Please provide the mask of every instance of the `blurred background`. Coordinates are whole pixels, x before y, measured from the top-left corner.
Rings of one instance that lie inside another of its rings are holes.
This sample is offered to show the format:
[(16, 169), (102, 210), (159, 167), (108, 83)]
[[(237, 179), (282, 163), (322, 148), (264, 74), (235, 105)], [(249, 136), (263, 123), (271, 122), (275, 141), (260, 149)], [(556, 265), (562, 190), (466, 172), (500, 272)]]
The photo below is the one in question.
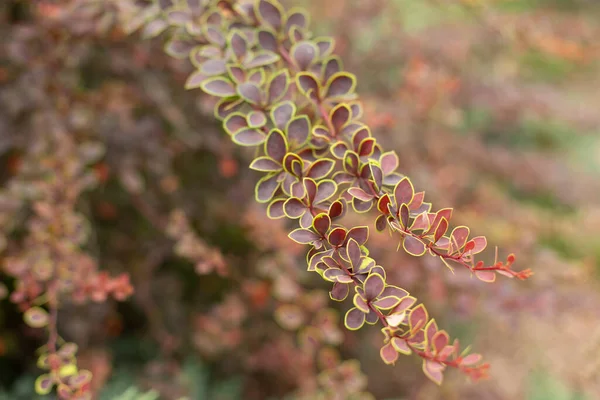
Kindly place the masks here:
[[(496, 245), (501, 259), (515, 252), (518, 269), (532, 268), (536, 275), (524, 283), (500, 277), (495, 284), (484, 284), (458, 269), (454, 275), (439, 262), (394, 251), (396, 244), (386, 235), (371, 234), (372, 255), (388, 270), (388, 279), (422, 300), (440, 325), (492, 364), (490, 380), (472, 384), (458, 373), (449, 371), (441, 388), (427, 380), (416, 357), (402, 357), (394, 368), (382, 364), (378, 351), (383, 336), (375, 326), (353, 334), (344, 330), (337, 311), (347, 309), (329, 301), (326, 283), (304, 271), (304, 248), (289, 241), (285, 224), (265, 218), (265, 209), (252, 200), (257, 175), (246, 168), (252, 155), (233, 145), (212, 117), (212, 100), (182, 87), (193, 67), (164, 54), (161, 41), (124, 34), (116, 1), (2, 1), (0, 9), (0, 265), (8, 257), (25, 256), (31, 204), (56, 158), (72, 160), (82, 171), (81, 182), (58, 179), (60, 185), (85, 185), (73, 208), (81, 228), (81, 262), (115, 274), (129, 272), (135, 292), (125, 303), (99, 298), (85, 306), (65, 301), (59, 315), (59, 333), (79, 345), (79, 365), (94, 372), (93, 389), (99, 399), (159, 398), (164, 399), (256, 399), (329, 398), (327, 390), (369, 391), (376, 399), (591, 400), (600, 397), (600, 2), (589, 0), (288, 0), (284, 4), (308, 9), (315, 34), (334, 37), (345, 68), (357, 75), (367, 123), (385, 148), (398, 151), (401, 171), (411, 177), (418, 190), (425, 190), (435, 208), (455, 207), (454, 224), (468, 225), (474, 235), (486, 235), (490, 245), (484, 258), (492, 263)], [(0, 273), (0, 399), (35, 399), (33, 384), (37, 374), (35, 350), (47, 340), (45, 332), (28, 328), (9, 294), (16, 290), (12, 272)], [(300, 344), (319, 329), (323, 345), (316, 358), (307, 357)], [(348, 220), (373, 226), (370, 217), (353, 215)], [(84, 5), (67, 19), (62, 15), (66, 6)]]

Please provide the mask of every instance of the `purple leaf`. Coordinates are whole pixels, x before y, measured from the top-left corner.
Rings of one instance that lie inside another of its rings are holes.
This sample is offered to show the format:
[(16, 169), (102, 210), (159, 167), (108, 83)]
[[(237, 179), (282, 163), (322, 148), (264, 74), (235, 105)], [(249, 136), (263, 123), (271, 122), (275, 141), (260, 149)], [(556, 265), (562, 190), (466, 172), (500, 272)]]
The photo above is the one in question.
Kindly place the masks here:
[(362, 254), (359, 245), (355, 239), (349, 239), (346, 247), (347, 249), (348, 260), (351, 264), (354, 271), (360, 266), (361, 258)]
[(248, 83), (243, 83), (237, 86), (237, 91), (240, 97), (249, 103), (257, 105), (262, 102), (262, 94), (261, 90), (257, 85), (253, 83), (247, 82)]
[(292, 197), (288, 199), (285, 203), (284, 208), (285, 213), (288, 217), (293, 219), (300, 218), (307, 210), (306, 206), (302, 203), (300, 199)]
[(420, 240), (412, 236), (408, 235), (403, 239), (403, 247), (406, 252), (411, 255), (416, 256), (422, 256), (426, 251), (426, 247), (424, 243)]
[(271, 118), (275, 126), (279, 129), (285, 129), (288, 123), (295, 113), (296, 111), (296, 106), (291, 102), (287, 101), (277, 104), (271, 111)]
[(255, 146), (261, 144), (265, 141), (265, 135), (261, 130), (250, 128), (246, 128), (248, 129), (243, 129), (239, 131), (232, 136), (232, 140), (237, 144), (243, 146)]
[(290, 51), (290, 55), (300, 70), (306, 70), (316, 58), (318, 52), (318, 48), (314, 43), (306, 41), (302, 41), (297, 43), (293, 45)]
[(242, 60), (246, 56), (247, 52), (247, 44), (246, 40), (238, 30), (233, 30), (230, 37), (229, 42), (230, 42), (230, 46), (237, 60)]
[(321, 236), (325, 236), (329, 229), (331, 225), (331, 221), (329, 217), (326, 213), (321, 213), (314, 217), (313, 222), (313, 227)]
[(282, 163), (285, 156), (287, 152), (288, 145), (284, 135), (279, 129), (275, 129), (270, 132), (265, 144), (265, 153), (270, 157), (278, 162)]
[(256, 159), (252, 162), (249, 168), (254, 170), (267, 172), (280, 171), (282, 168), (281, 164), (278, 163), (272, 159), (268, 157), (263, 156)]
[(278, 31), (282, 25), (282, 19), (283, 13), (279, 4), (273, 1), (267, 0), (260, 0), (257, 4), (255, 10), (256, 15), (267, 25)]
[(288, 236), (293, 240), (301, 244), (308, 244), (314, 241), (319, 239), (319, 236), (314, 232), (308, 229), (298, 228), (291, 232)]
[(373, 302), (373, 305), (382, 310), (389, 310), (393, 308), (398, 305), (401, 299), (395, 296), (389, 296), (383, 297), (383, 296)]
[(410, 180), (406, 176), (397, 184), (394, 190), (394, 195), (396, 202), (396, 204), (399, 208), (401, 204), (410, 204), (413, 198), (414, 194), (414, 188)]
[(295, 146), (299, 147), (305, 144), (309, 136), (310, 132), (310, 121), (306, 115), (302, 115), (293, 119), (288, 123), (286, 128), (287, 136), (290, 142), (294, 142)]
[(399, 164), (399, 160), (397, 155), (394, 151), (390, 151), (383, 154), (380, 160), (380, 164), (383, 172), (386, 176), (390, 174), (395, 171)]
[(307, 177), (309, 177), (318, 180), (323, 178), (327, 176), (333, 169), (335, 165), (333, 161), (329, 159), (321, 159), (314, 162), (310, 167), (307, 173)]
[(364, 324), (365, 320), (365, 314), (357, 308), (352, 308), (346, 313), (344, 321), (346, 328), (350, 330), (357, 330), (361, 328)]
[(364, 290), (367, 301), (372, 301), (378, 297), (383, 291), (385, 287), (385, 280), (381, 275), (372, 273), (368, 276), (363, 285)]
[(200, 67), (200, 71), (204, 74), (208, 76), (212, 76), (224, 74), (227, 71), (225, 61), (223, 60), (208, 60), (202, 63)]
[(202, 90), (208, 94), (213, 96), (220, 97), (228, 97), (235, 96), (236, 92), (232, 82), (226, 78), (220, 77), (216, 77), (205, 80), (201, 85)]
[(273, 174), (267, 176), (263, 178), (257, 183), (255, 191), (255, 196), (257, 201), (261, 203), (267, 202), (271, 200), (280, 185), (277, 174)]
[(280, 56), (274, 52), (265, 50), (254, 53), (251, 59), (247, 59), (244, 63), (244, 67), (248, 69), (252, 69), (266, 66), (275, 63), (280, 60)]
[(284, 211), (284, 205), (285, 201), (282, 199), (277, 199), (272, 202), (269, 205), (267, 210), (267, 214), (269, 218), (273, 219), (277, 219), (285, 217), (286, 215)]
[(329, 81), (335, 74), (343, 70), (342, 62), (339, 57), (335, 56), (330, 56), (327, 60), (323, 65), (323, 70), (322, 75), (325, 82)]
[(318, 184), (317, 188), (317, 192), (312, 201), (314, 205), (315, 204), (319, 204), (329, 199), (334, 195), (337, 190), (337, 185), (331, 180), (321, 180)]
[(330, 293), (330, 297), (331, 299), (336, 301), (340, 301), (340, 302), (346, 299), (349, 293), (349, 286), (350, 285), (337, 282), (335, 282)]
[(299, 73), (296, 75), (297, 79), (297, 86), (302, 93), (307, 97), (314, 101), (318, 101), (319, 97), (319, 84), (313, 73)]
[[(289, 84), (289, 73), (286, 68), (278, 73), (273, 75), (269, 80), (267, 85), (268, 101), (270, 104), (274, 104), (282, 98), (286, 92)], [(280, 128), (286, 125), (278, 126)], [(294, 113), (292, 112), (290, 116)]]
[(255, 128), (262, 128), (267, 122), (267, 118), (265, 114), (261, 111), (252, 111), (248, 114), (247, 119), (247, 121), (250, 127)]
[(373, 195), (367, 193), (362, 189), (357, 187), (353, 187), (348, 189), (348, 193), (353, 197), (365, 202), (371, 201), (374, 197)]
[(326, 97), (330, 98), (335, 97), (351, 94), (354, 92), (356, 85), (356, 78), (351, 74), (343, 72), (338, 72), (333, 75), (328, 81), (326, 87)]

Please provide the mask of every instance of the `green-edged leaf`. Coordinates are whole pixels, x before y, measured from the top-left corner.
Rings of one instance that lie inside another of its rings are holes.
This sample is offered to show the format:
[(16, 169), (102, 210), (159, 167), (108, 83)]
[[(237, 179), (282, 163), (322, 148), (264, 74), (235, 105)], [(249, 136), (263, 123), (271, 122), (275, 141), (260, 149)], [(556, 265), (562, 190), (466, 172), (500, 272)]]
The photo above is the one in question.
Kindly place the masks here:
[(283, 163), (283, 159), (287, 153), (288, 145), (287, 141), (284, 135), (281, 131), (277, 129), (273, 129), (269, 134), (265, 143), (265, 153), (270, 157), (278, 162)]
[(284, 207), (284, 211), (287, 216), (292, 219), (296, 219), (301, 217), (307, 210), (306, 205), (303, 204), (299, 198), (292, 197), (285, 201)]
[(270, 31), (266, 30), (262, 30), (258, 32), (258, 42), (261, 49), (267, 50), (271, 52), (275, 52), (278, 50), (278, 46), (276, 37), (274, 33)]
[(356, 86), (356, 78), (354, 75), (344, 72), (339, 72), (330, 77), (326, 85), (325, 97), (329, 98), (333, 98), (343, 96), (354, 93)]
[(279, 163), (267, 156), (263, 156), (257, 158), (251, 163), (249, 168), (254, 170), (268, 172), (280, 171), (283, 167)]
[(318, 101), (319, 97), (319, 85), (317, 80), (314, 74), (305, 72), (301, 72), (296, 75), (296, 80), (297, 86), (301, 93), (313, 101)]
[(327, 179), (325, 180), (320, 180), (317, 186), (317, 190), (312, 202), (314, 204), (319, 204), (329, 199), (336, 193), (337, 189), (337, 184), (332, 180)]
[(309, 41), (302, 41), (293, 45), (290, 51), (290, 55), (292, 59), (299, 68), (301, 70), (307, 70), (308, 68), (313, 62), (317, 57), (319, 51), (317, 46), (313, 43)]
[(267, 214), (269, 218), (274, 219), (278, 219), (282, 218), (286, 216), (284, 210), (284, 204), (285, 200), (283, 199), (276, 199), (270, 203), (267, 209)]
[(390, 342), (396, 350), (396, 351), (405, 355), (409, 355), (413, 352), (412, 351), (405, 340), (402, 339), (397, 337), (393, 337)]
[(165, 44), (165, 52), (169, 55), (175, 58), (179, 59), (183, 59), (188, 57), (190, 52), (194, 47), (194, 43), (187, 40), (176, 38), (174, 38)]
[(215, 77), (204, 80), (201, 85), (202, 90), (208, 94), (217, 97), (230, 97), (236, 95), (236, 91), (234, 86), (232, 82), (228, 79), (221, 77)]
[(414, 188), (409, 178), (405, 177), (399, 182), (394, 189), (394, 194), (397, 206), (400, 207), (401, 204), (410, 204), (413, 198), (414, 194)]
[(496, 277), (496, 273), (493, 271), (475, 271), (475, 274), (478, 279), (484, 282), (491, 283), (495, 282)]
[(314, 41), (317, 46), (319, 50), (319, 58), (323, 59), (324, 58), (330, 55), (333, 51), (335, 45), (335, 41), (333, 38), (329, 37), (322, 37), (314, 39)]
[(187, 90), (193, 89), (201, 87), (203, 82), (209, 78), (206, 74), (199, 70), (193, 72), (187, 79), (184, 86), (184, 88)]
[(39, 395), (46, 395), (50, 393), (52, 389), (54, 384), (53, 380), (49, 374), (43, 374), (38, 377), (35, 381), (34, 388), (35, 386), (35, 392)]
[(247, 116), (246, 121), (247, 119), (248, 126), (252, 128), (261, 128), (266, 125), (267, 121), (267, 117), (264, 112), (260, 111), (251, 111)]
[(271, 119), (277, 128), (283, 130), (294, 115), (296, 111), (296, 107), (295, 104), (289, 101), (281, 102), (271, 109)]
[(266, 50), (262, 50), (257, 52), (253, 54), (252, 58), (247, 59), (244, 63), (244, 66), (249, 69), (264, 67), (275, 63), (280, 60), (280, 56), (274, 52)]
[(232, 140), (237, 144), (243, 146), (254, 146), (262, 144), (265, 140), (265, 134), (261, 131), (257, 129), (251, 128), (246, 128), (248, 129), (243, 129), (232, 135)]
[(347, 329), (352, 330), (358, 330), (364, 325), (365, 321), (365, 314), (360, 310), (356, 308), (351, 308), (345, 315), (344, 323)]
[(237, 92), (242, 99), (251, 104), (257, 105), (261, 104), (262, 100), (262, 92), (258, 85), (254, 83), (247, 82), (237, 85)]
[(383, 346), (380, 350), (380, 355), (382, 359), (386, 364), (390, 365), (395, 364), (398, 358), (398, 353), (394, 347), (391, 343), (388, 343)]
[(374, 302), (373, 304), (378, 308), (384, 310), (389, 310), (393, 308), (399, 304), (401, 300), (399, 297), (393, 296), (387, 296), (385, 297), (381, 297), (375, 301)]
[(248, 44), (245, 38), (239, 30), (235, 29), (230, 32), (230, 33), (228, 42), (238, 62), (243, 59), (244, 59), (248, 51)]
[(411, 255), (416, 256), (422, 256), (426, 251), (426, 247), (424, 243), (420, 240), (412, 236), (408, 235), (403, 239), (403, 247), (406, 252)]
[(35, 328), (41, 328), (45, 326), (49, 323), (49, 316), (46, 310), (36, 306), (30, 308), (25, 311), (24, 316), (24, 322), (29, 326)]
[(337, 247), (341, 246), (345, 241), (347, 232), (344, 228), (340, 227), (336, 228), (335, 228), (329, 233), (328, 237), (328, 241), (332, 246)]
[(347, 297), (349, 293), (350, 286), (348, 284), (344, 284), (339, 282), (335, 282), (330, 293), (330, 298), (335, 301), (340, 301), (338, 302), (344, 301)]
[(419, 304), (419, 305), (411, 310), (408, 317), (408, 320), (411, 331), (422, 328), (427, 322), (429, 318), (428, 313), (423, 304)]
[(223, 74), (227, 72), (226, 64), (224, 60), (212, 59), (214, 60), (208, 60), (202, 63), (200, 67), (200, 71), (207, 76), (214, 76)]
[(367, 301), (372, 301), (376, 299), (383, 291), (385, 287), (385, 281), (383, 277), (378, 274), (370, 274), (367, 278), (363, 284), (363, 287), (365, 292), (365, 296)]
[(443, 365), (434, 361), (428, 360), (423, 360), (423, 371), (428, 378), (432, 381), (438, 385), (441, 385), (443, 378)]
[(255, 3), (255, 13), (262, 23), (262, 24), (270, 27), (277, 31), (282, 27), (284, 14), (283, 10), (281, 6), (278, 2), (269, 0), (261, 0)]
[(308, 244), (313, 242), (319, 239), (318, 234), (308, 229), (297, 228), (288, 235), (291, 239), (300, 244)]
[(289, 121), (286, 128), (287, 137), (290, 143), (297, 147), (303, 146), (306, 142), (308, 140), (311, 128), (309, 119), (307, 115), (302, 115), (296, 117)]
[(289, 73), (287, 69), (284, 69), (279, 72), (271, 76), (268, 81), (267, 86), (268, 102), (272, 105), (276, 104), (285, 94), (287, 92), (289, 84)]
[(329, 230), (329, 229), (331, 225), (331, 220), (328, 214), (324, 213), (321, 213), (314, 217), (312, 224), (313, 225), (313, 229), (317, 232), (322, 236), (325, 236)]
[(308, 170), (306, 176), (314, 179), (319, 180), (324, 178), (329, 175), (335, 166), (334, 161), (329, 159), (319, 159), (312, 164)]
[(256, 186), (255, 193), (256, 200), (261, 203), (264, 203), (270, 201), (279, 187), (280, 183), (276, 174), (271, 174), (273, 175), (268, 175), (260, 179)]

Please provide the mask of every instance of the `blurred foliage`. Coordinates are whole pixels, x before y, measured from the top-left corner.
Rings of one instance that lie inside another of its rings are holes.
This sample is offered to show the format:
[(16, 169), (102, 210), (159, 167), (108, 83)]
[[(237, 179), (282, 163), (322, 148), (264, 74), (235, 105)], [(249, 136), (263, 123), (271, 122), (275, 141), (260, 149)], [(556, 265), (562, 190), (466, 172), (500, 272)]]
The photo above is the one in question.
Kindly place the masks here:
[[(457, 207), (457, 221), (521, 256), (519, 264), (536, 269), (536, 277), (523, 288), (510, 282), (491, 287), (477, 283), (462, 271), (452, 275), (442, 267), (388, 250), (397, 244), (383, 236), (373, 243), (372, 255), (391, 267), (388, 279), (413, 288), (415, 294), (431, 305), (431, 313), (462, 340), (484, 350), (492, 365), (490, 381), (473, 386), (458, 376), (449, 376), (446, 385), (439, 389), (425, 380), (412, 359), (402, 360), (390, 369), (370, 353), (380, 340), (380, 332), (345, 334), (341, 357), (359, 359), (368, 379), (368, 389), (379, 399), (467, 399), (588, 400), (600, 397), (600, 337), (597, 329), (600, 318), (600, 120), (598, 116), (600, 9), (594, 0), (330, 0), (288, 0), (286, 4), (308, 7), (318, 34), (334, 34), (346, 68), (357, 74), (368, 123), (387, 148), (398, 151), (401, 168), (440, 206)], [(316, 308), (328, 302), (325, 286), (305, 275), (301, 249), (288, 241), (284, 227), (264, 218), (264, 211), (253, 204), (255, 174), (245, 170), (251, 155), (234, 148), (212, 119), (211, 102), (182, 88), (190, 69), (164, 55), (160, 43), (126, 36), (117, 23), (118, 2), (112, 0), (106, 18), (89, 11), (67, 26), (55, 23), (56, 5), (51, 1), (28, 2), (11, 0), (0, 3), (0, 96), (0, 191), (12, 193), (31, 179), (18, 168), (35, 143), (46, 137), (50, 126), (40, 115), (57, 107), (56, 92), (47, 89), (47, 82), (58, 82), (68, 100), (59, 119), (78, 144), (90, 139), (105, 144), (105, 155), (92, 166), (98, 185), (81, 195), (76, 206), (93, 228), (84, 249), (95, 257), (99, 270), (130, 273), (136, 291), (130, 301), (68, 306), (60, 315), (62, 336), (80, 345), (80, 365), (94, 372), (93, 390), (100, 399), (156, 390), (161, 398), (281, 399), (313, 386), (316, 367), (297, 350), (296, 336), (272, 322), (275, 309), (296, 299), (281, 294), (315, 288)], [(2, 274), (0, 290), (0, 399), (34, 399), (35, 351), (46, 339), (23, 324), (21, 314), (7, 297), (15, 288), (15, 280)], [(0, 200), (0, 230), (11, 234), (0, 236), (0, 246), (15, 252), (27, 232), (25, 221), (33, 213), (29, 204), (16, 206)], [(192, 229), (167, 234), (167, 221), (177, 221), (177, 210), (183, 210)], [(353, 217), (356, 224), (369, 223), (368, 219)], [(219, 274), (227, 269), (235, 278)], [(493, 249), (485, 256), (494, 259)]]

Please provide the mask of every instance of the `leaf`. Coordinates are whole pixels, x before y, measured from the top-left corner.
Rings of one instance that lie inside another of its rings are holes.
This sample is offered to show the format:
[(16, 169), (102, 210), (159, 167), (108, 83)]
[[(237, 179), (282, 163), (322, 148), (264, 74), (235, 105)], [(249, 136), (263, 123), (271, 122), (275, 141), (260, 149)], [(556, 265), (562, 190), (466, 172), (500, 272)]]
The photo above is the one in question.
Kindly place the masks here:
[(317, 186), (317, 191), (312, 201), (313, 204), (318, 204), (322, 203), (327, 200), (328, 200), (336, 193), (337, 189), (337, 184), (332, 180), (320, 180)]
[(363, 245), (367, 242), (369, 235), (369, 228), (366, 226), (357, 226), (359, 227), (354, 227), (350, 229), (347, 233), (347, 239), (351, 239), (355, 240), (358, 244), (362, 246)]
[(330, 293), (330, 298), (335, 301), (340, 301), (338, 302), (344, 301), (347, 297), (349, 293), (349, 288), (350, 288), (348, 284), (344, 284), (339, 282), (335, 282)]
[(285, 129), (288, 123), (294, 115), (296, 111), (296, 105), (289, 101), (284, 102), (280, 103), (271, 109), (271, 119), (276, 127), (281, 130)]
[(406, 313), (402, 312), (404, 313), (393, 313), (389, 314), (386, 318), (388, 325), (393, 327), (397, 327), (405, 320), (406, 314)]
[(366, 301), (362, 296), (360, 293), (356, 293), (353, 298), (353, 303), (361, 312), (365, 313), (369, 313), (370, 309), (369, 310), (369, 306)]
[(374, 197), (373, 195), (367, 193), (362, 189), (358, 187), (353, 187), (348, 189), (348, 193), (353, 197), (365, 202), (367, 202), (371, 201)]
[(367, 278), (363, 284), (366, 299), (370, 302), (377, 298), (383, 291), (385, 287), (385, 281), (383, 277), (378, 274), (370, 274)]
[(403, 204), (410, 204), (413, 198), (414, 194), (414, 188), (409, 178), (405, 177), (399, 182), (394, 189), (394, 196), (397, 206), (399, 207)]
[(257, 129), (251, 128), (246, 128), (248, 129), (243, 129), (239, 131), (232, 136), (232, 140), (237, 144), (243, 146), (254, 146), (262, 144), (265, 140), (265, 134), (261, 131)]
[(334, 134), (335, 133), (339, 133), (344, 126), (351, 120), (351, 110), (349, 106), (344, 103), (340, 103), (331, 110), (330, 115), (330, 119), (335, 130)]
[(395, 171), (399, 164), (399, 160), (398, 155), (393, 150), (389, 152), (383, 153), (380, 159), (380, 164), (383, 171), (384, 175), (388, 175)]
[(203, 62), (200, 67), (200, 71), (207, 76), (212, 76), (224, 74), (227, 70), (225, 60), (208, 60)]
[(281, 164), (278, 163), (269, 157), (263, 156), (257, 158), (250, 164), (249, 168), (257, 171), (272, 172), (276, 171), (280, 171), (282, 168)]
[(450, 236), (452, 245), (455, 251), (461, 250), (465, 245), (469, 236), (470, 232), (469, 228), (465, 226), (460, 226), (455, 228), (454, 228)]
[(298, 88), (302, 94), (310, 99), (315, 102), (319, 100), (319, 85), (317, 80), (314, 74), (305, 72), (301, 72), (296, 75), (296, 80)]
[(339, 228), (335, 228), (329, 233), (328, 237), (328, 241), (332, 246), (337, 247), (341, 246), (344, 242), (346, 238), (346, 231), (344, 228), (338, 227)]
[(74, 387), (77, 389), (81, 388), (85, 385), (91, 382), (92, 377), (92, 373), (90, 371), (86, 370), (79, 370), (76, 375), (73, 376), (69, 378), (69, 382), (70, 386)]
[(307, 172), (306, 176), (312, 178), (316, 180), (322, 179), (329, 175), (333, 169), (335, 165), (333, 161), (329, 159), (321, 159), (314, 162), (310, 167)]
[(35, 328), (41, 328), (46, 326), (49, 322), (49, 316), (46, 310), (45, 310), (40, 307), (35, 306), (26, 310), (24, 314), (24, 322), (29, 326)]
[(184, 88), (187, 90), (193, 89), (201, 87), (202, 84), (207, 78), (208, 80), (208, 76), (202, 71), (196, 70), (198, 71), (193, 72), (187, 79), (185, 83)]
[(341, 59), (337, 56), (329, 56), (323, 64), (322, 71), (322, 75), (325, 82), (329, 81), (335, 74), (343, 70), (343, 65)]
[(261, 128), (266, 125), (267, 121), (267, 118), (265, 114), (261, 111), (251, 111), (247, 116), (246, 121), (247, 119), (248, 125), (252, 128)]
[(155, 19), (144, 26), (142, 35), (146, 39), (150, 39), (155, 37), (159, 35), (167, 29), (169, 25), (164, 19)]
[(337, 72), (329, 79), (326, 85), (325, 93), (325, 97), (332, 98), (346, 95), (351, 94), (354, 92), (356, 85), (356, 78), (354, 75), (344, 72)]
[(461, 365), (469, 366), (472, 365), (478, 364), (482, 359), (482, 358), (481, 354), (473, 353), (474, 354), (470, 354), (463, 358)]
[(346, 245), (348, 260), (351, 264), (354, 272), (356, 272), (356, 269), (360, 266), (360, 262), (362, 253), (358, 244), (355, 239), (349, 239), (347, 245)]
[(167, 42), (164, 49), (167, 54), (174, 58), (181, 59), (187, 58), (190, 52), (195, 45), (189, 41), (175, 38), (174, 38)]
[(391, 345), (392, 344), (396, 351), (405, 355), (409, 355), (413, 352), (412, 351), (405, 340), (402, 339), (397, 337), (393, 337), (390, 341)]
[(229, 38), (229, 44), (235, 56), (237, 61), (244, 59), (247, 53), (248, 49), (248, 45), (246, 40), (239, 30), (235, 29), (231, 31)]
[(364, 157), (368, 157), (372, 155), (375, 149), (376, 142), (375, 138), (370, 137), (372, 138), (367, 138), (362, 141), (359, 146), (358, 151), (359, 156)]
[(333, 38), (327, 37), (320, 37), (322, 38), (318, 38), (314, 39), (314, 41), (317, 46), (319, 50), (319, 58), (324, 58), (330, 55), (333, 51), (335, 44), (335, 42)]
[(261, 50), (253, 54), (252, 58), (248, 59), (244, 62), (244, 66), (248, 69), (252, 69), (257, 68), (264, 67), (277, 62), (280, 60), (280, 56), (273, 51), (265, 50)]
[(290, 31), (291, 28), (295, 26), (302, 29), (307, 29), (309, 24), (310, 18), (308, 14), (303, 10), (295, 9), (289, 13), (287, 17), (286, 24), (286, 33)]
[(283, 159), (287, 153), (288, 146), (287, 141), (284, 135), (281, 131), (277, 129), (273, 129), (269, 134), (265, 143), (265, 153), (271, 158), (279, 162), (279, 163), (283, 163)]
[(285, 304), (278, 306), (274, 313), (275, 319), (279, 325), (288, 330), (297, 330), (303, 324), (305, 320), (305, 316), (302, 310), (299, 306), (291, 304)]
[(309, 137), (311, 127), (309, 118), (305, 115), (301, 115), (292, 119), (292, 120), (288, 122), (286, 129), (287, 136), (290, 143), (294, 143), (295, 147), (300, 147), (305, 144)]
[(256, 16), (260, 19), (263, 24), (268, 26), (272, 28), (278, 32), (282, 25), (283, 15), (284, 13), (280, 4), (277, 2), (269, 0), (259, 0), (255, 6), (255, 10)]
[(276, 173), (271, 175), (268, 175), (259, 180), (256, 186), (255, 193), (256, 200), (260, 203), (264, 203), (270, 201), (279, 187), (281, 185), (279, 184)]
[(491, 283), (492, 283), (496, 280), (496, 275), (495, 271), (475, 271), (475, 274), (478, 279), (484, 282)]
[(230, 97), (236, 95), (236, 91), (234, 86), (232, 82), (226, 78), (220, 77), (213, 77), (215, 78), (210, 78), (201, 83), (201, 87), (203, 91), (210, 95), (218, 97)]
[(314, 232), (308, 229), (298, 228), (291, 232), (288, 236), (293, 240), (298, 243), (303, 244), (308, 244), (314, 241), (319, 239), (319, 236)]
[(329, 216), (325, 213), (321, 213), (314, 217), (312, 224), (314, 229), (314, 230), (318, 232), (321, 236), (325, 236), (327, 232), (328, 232), (331, 225), (331, 221)]
[(258, 31), (258, 40), (260, 48), (273, 52), (277, 52), (278, 48), (277, 44), (277, 40), (273, 32), (265, 30)]
[(421, 328), (427, 323), (428, 319), (428, 313), (423, 304), (421, 304), (416, 307), (410, 311), (408, 318), (410, 328), (413, 332), (417, 329)]
[(290, 51), (290, 55), (292, 59), (299, 68), (301, 70), (307, 70), (316, 58), (318, 53), (318, 47), (314, 43), (307, 41), (302, 41), (293, 45)]
[[(283, 69), (283, 70), (277, 73), (272, 75), (269, 79), (267, 84), (267, 88), (268, 100), (269, 104), (275, 104), (284, 96), (287, 91), (289, 84), (289, 73), (287, 69)], [(295, 112), (295, 105), (292, 110)], [(292, 113), (289, 115), (293, 115), (293, 111)]]
[(432, 340), (431, 341), (432, 346), (435, 350), (438, 353), (442, 351), (449, 342), (449, 336), (447, 332), (443, 331), (439, 331), (434, 335)]
[(440, 222), (435, 231), (434, 238), (434, 243), (437, 243), (442, 237), (446, 232), (449, 226), (448, 220), (446, 218), (442, 218)]
[(53, 380), (49, 374), (45, 374), (38, 376), (36, 380), (34, 385), (35, 389), (35, 392), (39, 395), (46, 395), (50, 393), (52, 389), (54, 384)]
[(286, 215), (284, 211), (284, 200), (282, 199), (277, 199), (272, 202), (269, 205), (267, 209), (267, 214), (269, 218), (273, 219), (277, 219), (285, 217)]
[(423, 360), (423, 370), (426, 376), (431, 380), (438, 385), (441, 385), (443, 378), (443, 373), (441, 369), (439, 369), (439, 363), (429, 360)]
[(347, 284), (352, 283), (352, 278), (349, 276), (342, 270), (338, 268), (329, 268), (324, 272), (323, 277), (327, 280), (331, 281), (332, 282), (338, 282), (343, 284)]
[(466, 244), (464, 249), (465, 253), (473, 254), (477, 254), (483, 251), (487, 246), (487, 240), (484, 236), (480, 236), (472, 239), (468, 242)]
[(426, 247), (424, 243), (420, 240), (409, 235), (406, 235), (403, 241), (403, 247), (406, 252), (411, 255), (416, 256), (420, 256), (424, 255), (426, 251)]
[(357, 330), (361, 328), (364, 324), (365, 320), (365, 313), (356, 308), (351, 308), (345, 315), (344, 323), (347, 329), (352, 330)]
[(401, 300), (399, 297), (393, 296), (387, 296), (385, 297), (381, 297), (373, 302), (373, 305), (382, 310), (389, 310), (393, 308), (399, 304)]
[(258, 105), (262, 103), (262, 92), (260, 88), (254, 83), (247, 82), (237, 85), (237, 92), (241, 98), (242, 98), (247, 102), (251, 104)]
[(391, 365), (395, 363), (397, 361), (398, 357), (398, 353), (394, 347), (391, 343), (388, 343), (383, 346), (380, 350), (380, 355), (382, 359), (387, 365)]
[(284, 211), (287, 216), (292, 219), (296, 219), (301, 217), (307, 210), (306, 206), (302, 203), (300, 199), (292, 197), (285, 201), (284, 207)]

